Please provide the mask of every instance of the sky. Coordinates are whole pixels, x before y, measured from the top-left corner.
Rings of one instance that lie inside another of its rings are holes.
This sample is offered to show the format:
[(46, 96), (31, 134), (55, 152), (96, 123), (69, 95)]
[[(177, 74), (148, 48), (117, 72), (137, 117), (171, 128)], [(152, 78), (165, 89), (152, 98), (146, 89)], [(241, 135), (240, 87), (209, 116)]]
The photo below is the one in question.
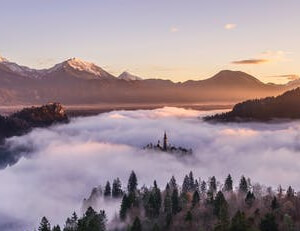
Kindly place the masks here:
[(300, 73), (300, 48), (299, 44), (300, 32), (299, 0), (171, 0), (56, 0), (0, 0), (0, 55), (14, 62), (35, 68), (48, 68), (73, 56), (96, 64), (115, 75), (127, 71), (145, 78), (163, 78), (175, 81), (183, 81), (189, 79), (205, 79), (224, 69), (241, 70), (253, 75), (265, 82), (283, 83), (297, 78)]

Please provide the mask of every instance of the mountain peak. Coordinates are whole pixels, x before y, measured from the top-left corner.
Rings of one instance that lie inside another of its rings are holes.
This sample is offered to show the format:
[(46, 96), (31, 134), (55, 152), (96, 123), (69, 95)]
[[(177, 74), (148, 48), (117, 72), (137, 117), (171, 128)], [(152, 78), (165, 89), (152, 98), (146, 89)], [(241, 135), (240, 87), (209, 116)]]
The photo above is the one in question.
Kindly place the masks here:
[(121, 74), (120, 74), (118, 78), (123, 80), (130, 81), (138, 80), (142, 80), (143, 79), (137, 76), (133, 75), (130, 73), (126, 71), (125, 71)]

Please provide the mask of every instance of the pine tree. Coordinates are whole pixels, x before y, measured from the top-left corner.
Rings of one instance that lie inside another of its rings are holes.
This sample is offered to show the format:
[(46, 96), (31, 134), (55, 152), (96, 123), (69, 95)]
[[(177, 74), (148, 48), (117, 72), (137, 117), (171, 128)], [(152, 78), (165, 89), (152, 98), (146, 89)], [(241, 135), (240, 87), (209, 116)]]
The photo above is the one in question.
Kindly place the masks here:
[(136, 217), (130, 230), (131, 231), (142, 231), (142, 226), (139, 218), (137, 217)]
[(60, 226), (58, 225), (56, 226), (54, 226), (52, 230), (53, 231), (61, 231)]
[(242, 193), (246, 194), (248, 191), (248, 184), (246, 178), (243, 176), (242, 176), (240, 181), (239, 188), (239, 192)]
[(111, 195), (111, 188), (110, 183), (111, 182), (107, 181), (104, 192), (104, 196), (106, 197), (110, 197)]
[(294, 197), (295, 193), (292, 187), (290, 186), (289, 185), (286, 195), (286, 197), (290, 199), (290, 198)]
[(195, 189), (195, 183), (193, 173), (194, 172), (190, 171), (189, 176), (189, 191), (194, 191)]
[(168, 214), (172, 214), (172, 202), (171, 197), (169, 191), (166, 191), (166, 194), (164, 200), (164, 212)]
[(193, 195), (192, 202), (192, 207), (194, 207), (199, 204), (200, 199), (200, 195), (199, 195), (198, 191), (195, 191)]
[(98, 213), (94, 211), (90, 206), (82, 218), (78, 220), (78, 229), (75, 231), (105, 231), (106, 229), (106, 223), (107, 221), (105, 211), (102, 210)]
[(136, 192), (138, 183), (137, 184), (137, 179), (136, 175), (134, 171), (132, 171), (129, 178), (128, 183), (127, 189), (129, 194), (134, 194)]
[(179, 201), (178, 190), (176, 189), (174, 189), (172, 195), (171, 200), (172, 198), (172, 212), (173, 214), (177, 214), (180, 210)]
[(175, 177), (173, 176), (172, 176), (169, 182), (170, 189), (173, 191), (176, 187), (177, 190), (178, 188)]
[(40, 225), (38, 229), (38, 231), (51, 231), (50, 223), (49, 222), (46, 217), (43, 217), (41, 220)]
[(219, 218), (220, 218), (221, 210), (221, 209), (225, 209), (227, 210), (228, 205), (226, 200), (222, 192), (220, 191), (219, 191), (216, 196), (215, 200), (214, 201), (214, 214)]
[(122, 191), (122, 187), (121, 182), (119, 178), (118, 178), (113, 181), (112, 190), (112, 197), (115, 198), (121, 197), (123, 193)]
[(202, 195), (205, 195), (207, 190), (207, 185), (205, 181), (202, 181), (201, 183), (200, 190)]
[(278, 231), (278, 225), (276, 223), (274, 215), (270, 214), (266, 214), (264, 218), (261, 220), (260, 225), (260, 230), (263, 231)]
[(227, 192), (231, 192), (233, 189), (233, 183), (231, 175), (229, 174), (226, 179), (225, 182), (224, 186), (224, 190)]
[(121, 220), (125, 220), (126, 218), (127, 212), (131, 205), (130, 201), (127, 195), (125, 193), (124, 195), (121, 203), (120, 214), (120, 218)]
[(182, 187), (182, 193), (186, 193), (189, 192), (190, 188), (190, 180), (188, 176), (186, 175), (183, 182)]
[(249, 225), (245, 217), (245, 214), (242, 212), (240, 212), (239, 209), (232, 219), (230, 229), (230, 231), (248, 231), (249, 229)]
[(217, 185), (215, 176), (211, 177), (210, 181), (209, 184), (210, 182), (209, 187), (209, 191), (214, 195), (216, 193), (217, 189)]
[(192, 222), (193, 218), (191, 211), (189, 210), (185, 216), (185, 221), (188, 222)]
[(250, 207), (252, 206), (255, 200), (255, 198), (254, 194), (250, 191), (248, 191), (248, 192), (245, 199), (246, 204)]
[(275, 210), (279, 208), (279, 204), (276, 197), (274, 196), (272, 200), (271, 205), (272, 210)]

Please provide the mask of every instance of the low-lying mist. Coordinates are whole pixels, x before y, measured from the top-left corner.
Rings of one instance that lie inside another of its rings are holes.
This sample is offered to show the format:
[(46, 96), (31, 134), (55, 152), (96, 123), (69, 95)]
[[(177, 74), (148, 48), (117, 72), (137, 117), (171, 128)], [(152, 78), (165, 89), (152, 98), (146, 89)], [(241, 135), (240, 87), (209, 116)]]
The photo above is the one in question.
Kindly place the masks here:
[[(135, 171), (138, 177), (139, 186), (152, 184), (155, 178), (162, 188), (173, 174), (180, 185), (185, 174), (192, 170), (195, 176), (206, 180), (210, 176), (215, 175), (220, 182), (224, 180), (228, 173), (232, 174), (237, 185), (241, 175), (249, 176), (253, 181), (276, 187), (281, 183), (284, 187), (291, 185), (297, 189), (300, 189), (300, 121), (292, 122), (264, 124), (260, 123), (236, 124), (211, 124), (203, 122), (200, 118), (209, 113), (192, 110), (166, 107), (154, 110), (117, 111), (101, 114), (97, 116), (73, 119), (69, 124), (56, 126), (46, 129), (36, 129), (24, 136), (11, 138), (7, 141), (10, 147), (31, 151), (27, 158), (22, 158), (13, 166), (0, 171), (0, 199), (0, 230), (14, 230), (10, 223), (16, 224), (15, 230), (20, 230), (19, 225), (24, 229), (32, 230), (39, 223), (41, 216), (47, 216), (52, 224), (60, 223), (62, 225), (67, 217), (75, 210), (80, 213), (82, 198), (87, 197), (94, 186), (104, 185), (106, 181), (119, 177), (125, 187), (131, 170)], [(163, 153), (156, 153), (142, 150), (143, 146), (151, 142), (156, 143), (158, 139), (162, 139), (164, 130), (168, 135), (169, 142), (174, 145), (193, 149), (193, 156), (183, 158)], [(102, 208), (107, 210), (110, 217), (118, 210), (118, 206), (103, 204)]]

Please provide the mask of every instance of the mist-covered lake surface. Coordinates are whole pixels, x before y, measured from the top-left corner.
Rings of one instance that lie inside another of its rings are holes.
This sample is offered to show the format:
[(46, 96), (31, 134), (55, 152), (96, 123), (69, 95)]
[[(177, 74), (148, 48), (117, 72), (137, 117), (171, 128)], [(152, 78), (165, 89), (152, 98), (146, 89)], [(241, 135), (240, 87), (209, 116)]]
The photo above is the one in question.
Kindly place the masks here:
[[(205, 115), (215, 113), (215, 111), (207, 112), (166, 107), (154, 110), (117, 111), (101, 114), (97, 116), (73, 119), (69, 124), (56, 126), (46, 129), (37, 129), (24, 136), (11, 138), (8, 142), (15, 147), (25, 147), (31, 151), (30, 158), (22, 158), (17, 164), (0, 171), (0, 224), (1, 230), (31, 230), (36, 227), (42, 216), (47, 216), (52, 224), (58, 223), (62, 226), (67, 216), (75, 210), (80, 214), (80, 209), (83, 198), (88, 196), (94, 186), (103, 185), (108, 181), (120, 176), (124, 188), (131, 170), (135, 171), (138, 177), (139, 186), (152, 184), (155, 178), (162, 188), (173, 174), (180, 185), (183, 178), (190, 170), (194, 171), (194, 176), (206, 180), (213, 175), (222, 183), (227, 175), (231, 172), (236, 186), (242, 174), (251, 178), (253, 182), (258, 182), (275, 188), (281, 183), (284, 187), (291, 185), (299, 191), (300, 187), (300, 121), (280, 123), (214, 124), (205, 123), (200, 119)], [(156, 143), (162, 136), (164, 131), (167, 131), (169, 142), (177, 146), (183, 146), (194, 150), (193, 156), (186, 158), (179, 158), (169, 154), (149, 152), (142, 150), (143, 146), (151, 142)], [(107, 210), (109, 216), (118, 211), (118, 204), (103, 204), (102, 208)], [(15, 228), (6, 225), (15, 223)]]

